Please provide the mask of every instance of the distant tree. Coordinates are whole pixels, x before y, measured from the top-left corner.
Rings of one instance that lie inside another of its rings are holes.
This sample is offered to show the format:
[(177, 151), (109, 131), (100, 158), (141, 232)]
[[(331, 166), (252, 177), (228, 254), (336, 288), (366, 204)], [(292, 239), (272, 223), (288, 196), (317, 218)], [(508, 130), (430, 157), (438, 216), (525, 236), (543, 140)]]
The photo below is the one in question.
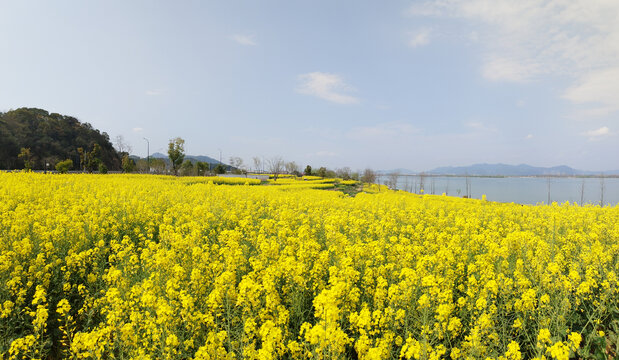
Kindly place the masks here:
[(340, 178), (344, 180), (350, 180), (351, 178), (351, 170), (349, 167), (345, 167), (343, 168), (339, 168), (336, 170), (336, 174), (338, 178)]
[(174, 175), (178, 175), (178, 170), (183, 162), (185, 154), (184, 152), (185, 150), (184, 148), (185, 140), (179, 137), (177, 137), (170, 140), (168, 150), (168, 156), (170, 160), (172, 168)]
[(277, 179), (280, 173), (281, 174), (284, 169), (284, 160), (279, 156), (275, 156), (268, 161), (269, 163), (269, 172), (274, 175), (274, 179), (277, 180)]
[(114, 145), (117, 151), (122, 155), (129, 154), (132, 150), (131, 146), (127, 143), (122, 135), (117, 135), (114, 139)]
[(368, 168), (366, 168), (363, 173), (360, 180), (365, 183), (369, 183), (371, 184), (376, 183), (377, 179), (377, 175), (372, 169)]
[(21, 159), (24, 163), (24, 169), (29, 170), (31, 170), (33, 165), (32, 159), (33, 157), (30, 148), (21, 148), (21, 151), (17, 158)]
[[(98, 143), (94, 143), (92, 151), (86, 154), (86, 170), (90, 173), (100, 169), (101, 161), (100, 157), (101, 149), (100, 145)], [(107, 171), (107, 166), (106, 169)]]
[(153, 170), (155, 173), (162, 174), (166, 173), (166, 164), (164, 160), (162, 159), (151, 159), (150, 162), (150, 166)]
[(285, 162), (284, 167), (287, 173), (290, 174), (294, 174), (296, 175), (299, 171), (299, 166), (293, 161), (289, 161), (291, 162)]
[(246, 173), (243, 160), (242, 158), (236, 156), (232, 156), (231, 158), (230, 156), (230, 164), (232, 168), (232, 172), (235, 174), (239, 174)]
[(224, 165), (220, 163), (219, 162), (215, 168), (214, 167), (214, 172), (217, 174), (224, 174), (226, 171), (226, 169)]
[(206, 175), (206, 174), (209, 169), (209, 163), (205, 162), (198, 161), (196, 164), (196, 172), (198, 176), (202, 176)]
[(359, 173), (357, 172), (352, 172), (351, 175), (351, 179), (357, 181), (359, 181), (360, 177)]
[(256, 156), (257, 157), (253, 157), (254, 169), (255, 172), (261, 172), (262, 165), (262, 161), (261, 158)]
[(101, 174), (106, 174), (108, 173), (108, 169), (106, 165), (104, 163), (100, 163), (98, 167), (98, 172)]
[(124, 154), (122, 160), (122, 166), (123, 172), (127, 173), (131, 173), (135, 171), (136, 169), (136, 164), (134, 160), (130, 158), (128, 154)]
[(189, 159), (185, 159), (180, 168), (180, 171), (181, 175), (186, 176), (191, 176), (195, 175), (195, 168), (193, 163)]
[(600, 206), (604, 207), (604, 201), (605, 183), (605, 179), (604, 174), (601, 174), (600, 179), (599, 177), (600, 183)]
[(387, 178), (386, 185), (391, 189), (396, 189), (397, 187), (398, 180), (400, 175), (399, 172), (393, 172), (388, 175), (388, 180)]
[(585, 183), (585, 179), (583, 178), (581, 183), (580, 186), (580, 201), (579, 205), (582, 206), (584, 205), (584, 201)]
[(316, 173), (316, 175), (323, 178), (327, 176), (327, 169), (324, 167), (320, 167)]
[(66, 160), (59, 162), (56, 164), (55, 168), (59, 173), (64, 174), (71, 170), (73, 166), (73, 161), (70, 159), (66, 159)]
[(304, 175), (309, 176), (312, 174), (312, 167), (309, 165), (307, 165), (304, 171)]
[[(425, 182), (426, 176), (425, 172), (421, 172), (418, 177), (419, 177), (419, 192), (420, 194), (425, 192)], [(469, 185), (468, 174), (466, 177), (466, 185), (468, 189), (468, 183)], [(468, 195), (467, 196), (468, 198)]]
[(83, 172), (85, 171), (86, 161), (86, 153), (82, 147), (76, 148), (79, 155), (80, 166), (80, 170)]
[(327, 170), (325, 176), (327, 178), (336, 178), (336, 176), (337, 176), (335, 171), (328, 169)]

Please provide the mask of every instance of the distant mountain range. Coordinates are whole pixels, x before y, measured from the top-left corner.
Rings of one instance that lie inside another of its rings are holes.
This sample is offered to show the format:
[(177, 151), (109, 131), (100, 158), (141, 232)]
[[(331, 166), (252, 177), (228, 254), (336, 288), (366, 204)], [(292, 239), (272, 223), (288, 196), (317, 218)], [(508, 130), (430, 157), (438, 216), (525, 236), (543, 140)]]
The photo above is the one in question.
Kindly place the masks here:
[[(185, 155), (185, 159), (187, 159), (191, 160), (195, 162), (197, 161), (204, 162), (211, 164), (219, 164), (219, 160), (214, 159), (208, 156), (200, 155)], [(168, 159), (168, 155), (157, 152), (154, 153), (150, 155), (153, 158)], [(222, 164), (226, 165), (225, 163)]]
[[(602, 174), (607, 175), (619, 175), (619, 170), (607, 171), (602, 172), (578, 170), (565, 165), (552, 167), (537, 167), (525, 164), (515, 165), (502, 164), (476, 164), (468, 166), (461, 166), (455, 167), (451, 166), (445, 167), (439, 167), (425, 172), (426, 174), (443, 175), (461, 175), (484, 176), (577, 176), (598, 175)], [(404, 169), (397, 169), (390, 171), (381, 171), (380, 174), (387, 174), (393, 172), (397, 172), (401, 174), (415, 174), (416, 172)]]

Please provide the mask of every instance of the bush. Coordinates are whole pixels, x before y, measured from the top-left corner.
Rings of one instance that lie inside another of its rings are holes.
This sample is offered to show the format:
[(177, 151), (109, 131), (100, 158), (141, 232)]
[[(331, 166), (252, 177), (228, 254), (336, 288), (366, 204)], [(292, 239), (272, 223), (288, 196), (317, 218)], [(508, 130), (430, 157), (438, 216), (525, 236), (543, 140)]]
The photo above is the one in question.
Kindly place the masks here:
[(56, 171), (63, 174), (67, 173), (68, 171), (72, 169), (73, 165), (73, 161), (71, 159), (67, 159), (63, 161), (57, 163), (55, 167)]
[(108, 169), (106, 165), (102, 163), (100, 164), (99, 165), (98, 170), (100, 174), (106, 174), (108, 173)]

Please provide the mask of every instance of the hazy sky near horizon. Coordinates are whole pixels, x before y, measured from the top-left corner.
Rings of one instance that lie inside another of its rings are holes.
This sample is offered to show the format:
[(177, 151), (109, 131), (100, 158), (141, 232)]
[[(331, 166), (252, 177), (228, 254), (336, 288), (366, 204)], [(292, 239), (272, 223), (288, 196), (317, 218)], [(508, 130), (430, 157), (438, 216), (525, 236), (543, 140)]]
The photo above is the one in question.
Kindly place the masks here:
[(186, 153), (219, 157), (241, 156), (248, 165), (256, 155), (267, 159), (278, 155), (306, 166), (425, 170), (440, 166), (498, 162), (542, 166), (566, 165), (585, 170), (619, 170), (619, 2), (612, 0), (553, 0), (319, 1), (0, 1), (0, 111), (30, 106), (77, 117), (114, 137), (122, 134), (138, 156), (146, 156), (145, 136), (150, 139), (150, 150), (165, 153), (169, 138), (180, 136), (186, 140)]

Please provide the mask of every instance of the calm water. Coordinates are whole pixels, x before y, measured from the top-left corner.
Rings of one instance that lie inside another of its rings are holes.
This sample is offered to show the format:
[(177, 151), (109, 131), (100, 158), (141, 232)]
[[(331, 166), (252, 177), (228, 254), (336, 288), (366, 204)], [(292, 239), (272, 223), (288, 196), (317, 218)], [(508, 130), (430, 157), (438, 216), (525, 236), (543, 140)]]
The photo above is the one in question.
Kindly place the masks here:
[[(600, 204), (603, 194), (603, 201), (605, 205), (617, 205), (619, 201), (619, 178), (573, 178), (569, 177), (553, 178), (525, 177), (509, 177), (501, 178), (479, 177), (456, 177), (426, 176), (422, 178), (416, 175), (400, 175), (397, 180), (396, 188), (402, 190), (416, 193), (420, 193), (420, 188), (424, 188), (424, 193), (431, 194), (440, 194), (445, 193), (451, 196), (463, 196), (468, 195), (473, 198), (481, 198), (484, 193), (489, 201), (510, 202), (525, 204), (547, 203), (550, 194), (550, 201), (561, 203), (568, 201), (572, 203), (581, 203), (581, 192), (583, 203)], [(388, 176), (380, 176), (379, 180), (382, 184), (389, 180)]]

